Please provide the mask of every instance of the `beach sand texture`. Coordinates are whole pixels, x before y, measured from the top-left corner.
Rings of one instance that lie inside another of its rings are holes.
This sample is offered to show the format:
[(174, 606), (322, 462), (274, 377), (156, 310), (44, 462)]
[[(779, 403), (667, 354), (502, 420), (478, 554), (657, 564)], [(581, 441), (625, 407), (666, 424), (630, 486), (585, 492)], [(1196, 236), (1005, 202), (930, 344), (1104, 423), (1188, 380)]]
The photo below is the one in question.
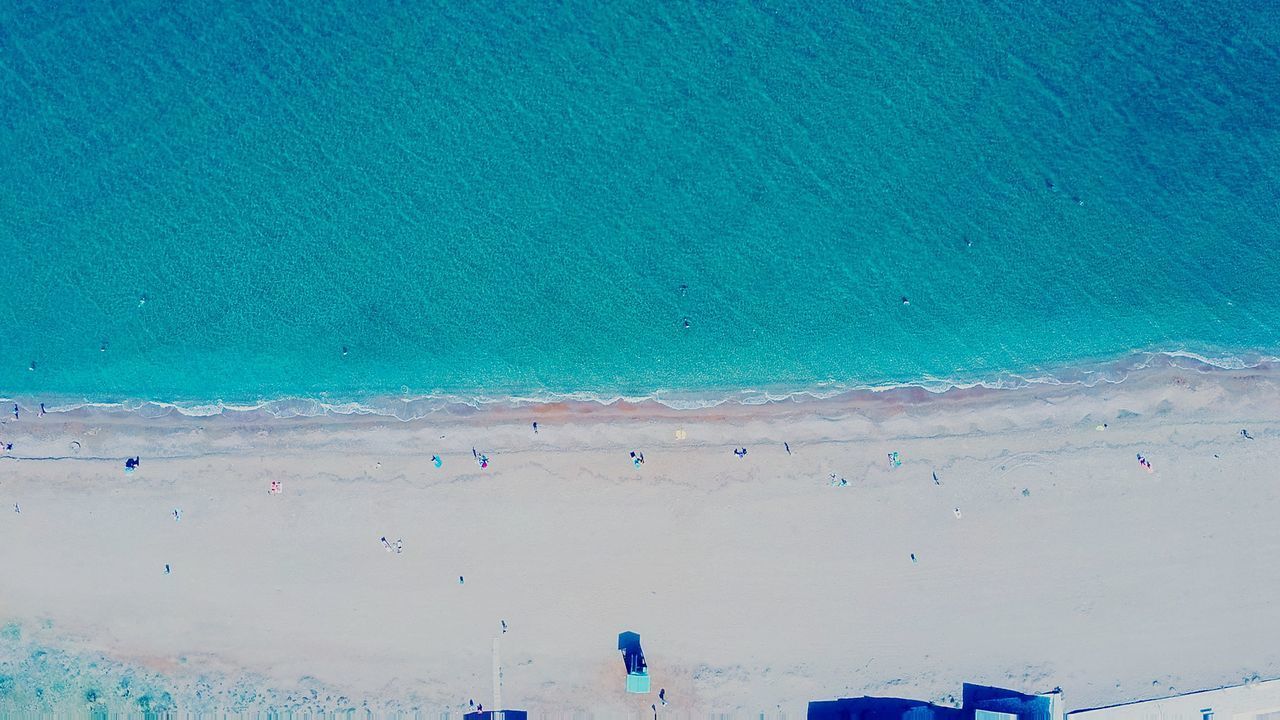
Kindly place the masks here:
[[(369, 706), (458, 713), (470, 699), (490, 703), (492, 637), (501, 636), (506, 704), (544, 713), (647, 713), (662, 686), (677, 715), (803, 716), (807, 701), (867, 693), (943, 700), (968, 679), (1032, 691), (1063, 687), (1068, 707), (1083, 707), (1280, 673), (1280, 574), (1271, 567), (1280, 550), (1279, 395), (1274, 369), (1236, 371), (1160, 370), (1104, 386), (866, 394), (824, 401), (682, 412), (646, 406), (549, 406), (448, 415), (408, 423), (363, 416), (284, 420), (242, 415), (148, 418), (86, 410), (7, 422), (0, 431), (15, 448), (0, 464), (0, 545), (5, 560), (0, 593), (0, 674), (10, 675), (9, 704), (31, 696), (19, 672), (34, 643), (74, 658), (107, 659), (163, 677), (177, 708), (259, 709), (281, 702), (316, 709)], [(640, 632), (653, 678), (654, 694), (626, 696), (616, 637), (624, 629)], [(142, 467), (126, 476), (122, 462), (135, 454)], [(402, 554), (384, 549), (382, 538), (404, 541)], [(473, 446), (492, 461), (482, 470), (471, 456)], [(112, 703), (133, 701), (104, 689)]]

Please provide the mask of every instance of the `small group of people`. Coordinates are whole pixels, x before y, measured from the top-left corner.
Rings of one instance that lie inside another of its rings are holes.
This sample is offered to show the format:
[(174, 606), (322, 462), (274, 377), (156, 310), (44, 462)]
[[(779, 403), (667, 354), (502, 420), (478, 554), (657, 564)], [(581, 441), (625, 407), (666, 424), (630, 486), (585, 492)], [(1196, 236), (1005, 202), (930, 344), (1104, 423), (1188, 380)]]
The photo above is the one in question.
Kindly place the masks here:
[(482, 469), (487, 469), (489, 462), (487, 455), (480, 453), (473, 447), (472, 449), (474, 458)]
[(1149, 461), (1140, 453), (1137, 456), (1138, 463), (1149, 473), (1153, 472), (1153, 467)]
[(747, 454), (747, 448), (743, 447), (739, 448), (733, 449), (733, 453), (740, 459), (744, 458)]
[(642, 452), (633, 451), (630, 452), (630, 457), (634, 467), (639, 468), (644, 462), (644, 456)]
[(134, 456), (126, 459), (125, 464), (125, 472), (131, 472), (140, 466), (140, 456)]
[(401, 539), (397, 539), (394, 544), (390, 543), (386, 537), (387, 536), (382, 536), (380, 539), (387, 552), (394, 552), (397, 554), (401, 554), (403, 549), (403, 543)]
[[(16, 403), (13, 406), (12, 413), (15, 420), (20, 420), (21, 407)], [(45, 403), (41, 402), (39, 405), (39, 409), (38, 416), (43, 416), (47, 414)]]

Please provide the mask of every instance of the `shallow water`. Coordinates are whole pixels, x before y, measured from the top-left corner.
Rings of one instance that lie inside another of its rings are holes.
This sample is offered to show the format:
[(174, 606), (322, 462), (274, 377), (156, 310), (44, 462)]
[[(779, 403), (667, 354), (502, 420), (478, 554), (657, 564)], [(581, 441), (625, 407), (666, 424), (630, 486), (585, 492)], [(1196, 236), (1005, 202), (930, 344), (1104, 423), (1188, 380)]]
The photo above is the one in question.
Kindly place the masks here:
[(573, 1), (551, 10), (531, 3), (419, 4), (337, 2), (289, 10), (245, 3), (126, 3), (111, 11), (19, 1), (0, 13), (0, 234), (8, 281), (0, 291), (0, 391), (9, 395), (200, 401), (323, 396), (350, 399), (389, 393), (479, 395), (579, 392), (602, 395), (962, 380), (1117, 358), (1135, 350), (1190, 350), (1218, 358), (1280, 349), (1280, 54), (1280, 6), (1263, 3), (906, 3), (696, 6), (638, 3), (610, 6)]

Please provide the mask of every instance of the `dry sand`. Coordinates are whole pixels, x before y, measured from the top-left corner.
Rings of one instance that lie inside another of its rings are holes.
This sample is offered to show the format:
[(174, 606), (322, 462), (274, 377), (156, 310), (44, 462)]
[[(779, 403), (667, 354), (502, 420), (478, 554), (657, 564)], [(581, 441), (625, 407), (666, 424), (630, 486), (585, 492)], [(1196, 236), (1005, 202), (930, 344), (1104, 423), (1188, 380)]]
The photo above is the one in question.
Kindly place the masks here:
[[(672, 702), (665, 715), (803, 716), (807, 701), (868, 693), (944, 700), (967, 679), (1032, 691), (1062, 687), (1068, 708), (1094, 705), (1280, 673), (1280, 570), (1280, 478), (1273, 462), (1280, 448), (1280, 377), (1274, 370), (1206, 371), (1154, 369), (1121, 384), (850, 396), (835, 400), (689, 412), (642, 406), (551, 406), (447, 415), (409, 422), (363, 417), (267, 420), (250, 414), (152, 418), (90, 410), (7, 422), (0, 433), (15, 449), (0, 462), (0, 624), (9, 623), (9, 655), (0, 654), (0, 674), (18, 675), (20, 655), (36, 643), (85, 662), (109, 660), (165, 677), (179, 707), (257, 708), (286, 701), (311, 708), (419, 708), (432, 717), (464, 710), (469, 697), (490, 705), (492, 638), (501, 635), (506, 705), (544, 713), (647, 714), (661, 686)], [(641, 632), (655, 693), (628, 697), (615, 638), (623, 629)], [(141, 469), (126, 476), (122, 460), (141, 455)], [(403, 554), (386, 552), (381, 537), (403, 541)], [(473, 446), (492, 459), (487, 470), (472, 460)], [(628, 460), (631, 449), (646, 455), (638, 470)], [(283, 495), (266, 493), (272, 480), (283, 482)], [(850, 483), (833, 488), (832, 472)]]

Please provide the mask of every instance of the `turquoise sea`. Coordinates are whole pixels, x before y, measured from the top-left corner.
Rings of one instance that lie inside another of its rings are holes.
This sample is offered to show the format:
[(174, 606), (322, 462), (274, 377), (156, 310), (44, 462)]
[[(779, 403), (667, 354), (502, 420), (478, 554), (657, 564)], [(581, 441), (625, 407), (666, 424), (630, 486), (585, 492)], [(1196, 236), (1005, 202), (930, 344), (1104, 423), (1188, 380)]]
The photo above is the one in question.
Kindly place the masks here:
[(359, 400), (382, 396), (702, 393), (970, 380), (1113, 361), (1136, 351), (1183, 350), (1229, 361), (1280, 352), (1280, 2), (713, 2), (470, 2), (47, 2), (0, 0), (0, 393), (16, 397), (199, 403), (301, 397)]

